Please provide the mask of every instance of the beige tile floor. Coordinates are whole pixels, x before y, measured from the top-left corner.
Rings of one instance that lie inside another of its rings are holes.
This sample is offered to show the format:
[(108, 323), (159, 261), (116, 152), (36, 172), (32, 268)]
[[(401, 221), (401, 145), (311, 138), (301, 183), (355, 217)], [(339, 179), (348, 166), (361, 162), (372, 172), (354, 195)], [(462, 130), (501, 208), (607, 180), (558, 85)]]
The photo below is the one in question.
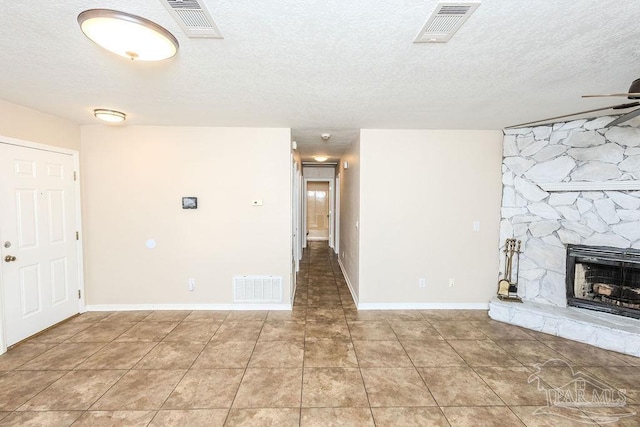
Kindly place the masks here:
[[(300, 273), (293, 312), (229, 312), (181, 311), (85, 313), (19, 345), (0, 357), (0, 425), (85, 426), (333, 426), (578, 426), (589, 425), (640, 426), (640, 360), (489, 320), (485, 311), (357, 311), (336, 260), (324, 243), (313, 242), (305, 253)], [(586, 408), (584, 412), (547, 408), (546, 390), (571, 382), (572, 369), (591, 379), (585, 391), (595, 387), (626, 390), (626, 405), (616, 408)], [(535, 364), (551, 360), (539, 375), (540, 381), (528, 382)], [(611, 417), (622, 415), (618, 422), (610, 423)]]

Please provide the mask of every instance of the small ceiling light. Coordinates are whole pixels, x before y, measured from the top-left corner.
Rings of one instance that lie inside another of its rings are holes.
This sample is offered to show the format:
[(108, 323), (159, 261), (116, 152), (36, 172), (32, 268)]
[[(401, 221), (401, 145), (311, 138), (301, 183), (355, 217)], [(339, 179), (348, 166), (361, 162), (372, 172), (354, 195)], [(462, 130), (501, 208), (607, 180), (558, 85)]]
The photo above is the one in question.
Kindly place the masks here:
[(138, 16), (118, 11), (106, 9), (90, 9), (79, 14), (77, 19), (83, 33), (95, 43), (112, 52), (132, 60), (155, 61), (171, 58), (176, 54), (179, 46), (177, 39), (167, 30), (154, 22)]
[(329, 157), (323, 156), (313, 156), (314, 160), (318, 162), (325, 162), (328, 158)]
[(126, 117), (125, 113), (113, 110), (105, 109), (95, 109), (93, 112), (94, 116), (100, 120), (111, 123), (119, 123), (125, 121)]

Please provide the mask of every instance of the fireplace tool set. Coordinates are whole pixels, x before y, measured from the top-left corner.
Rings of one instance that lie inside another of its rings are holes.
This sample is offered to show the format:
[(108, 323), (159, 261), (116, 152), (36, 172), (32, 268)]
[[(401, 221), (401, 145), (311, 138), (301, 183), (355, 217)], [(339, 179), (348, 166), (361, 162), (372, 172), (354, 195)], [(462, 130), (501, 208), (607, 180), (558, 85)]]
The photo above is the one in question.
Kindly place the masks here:
[[(517, 295), (517, 289), (519, 274), (519, 261), (521, 250), (521, 241), (509, 237), (505, 242), (504, 252), (505, 254), (505, 271), (503, 279), (499, 280), (498, 297), (501, 300), (505, 301), (522, 302), (521, 298)], [(512, 274), (514, 266), (514, 258), (515, 256), (516, 268), (515, 281), (512, 280)]]

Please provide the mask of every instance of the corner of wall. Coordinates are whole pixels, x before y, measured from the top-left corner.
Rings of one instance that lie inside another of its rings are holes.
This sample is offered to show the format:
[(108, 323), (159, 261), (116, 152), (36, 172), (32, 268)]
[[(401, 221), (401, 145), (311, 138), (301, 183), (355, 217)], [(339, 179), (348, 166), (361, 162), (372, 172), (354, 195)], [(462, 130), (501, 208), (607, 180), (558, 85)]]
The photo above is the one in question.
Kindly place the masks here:
[(16, 104), (0, 100), (0, 115), (3, 119), (0, 122), (0, 135), (32, 142), (40, 143), (57, 147), (80, 151), (80, 126), (76, 123), (64, 118), (41, 112)]

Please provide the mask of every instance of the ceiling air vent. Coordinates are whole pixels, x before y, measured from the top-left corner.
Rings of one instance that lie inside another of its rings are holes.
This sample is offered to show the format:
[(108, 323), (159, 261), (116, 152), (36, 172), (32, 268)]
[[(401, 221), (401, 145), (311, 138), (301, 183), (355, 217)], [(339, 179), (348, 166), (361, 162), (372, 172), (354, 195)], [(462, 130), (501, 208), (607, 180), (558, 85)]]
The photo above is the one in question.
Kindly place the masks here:
[(480, 5), (480, 2), (448, 2), (444, 3), (438, 3), (436, 9), (419, 33), (414, 41), (416, 43), (440, 43), (447, 42), (458, 30), (462, 25)]
[(169, 12), (189, 37), (200, 38), (223, 38), (221, 33), (210, 14), (204, 5), (203, 0), (161, 0)]

